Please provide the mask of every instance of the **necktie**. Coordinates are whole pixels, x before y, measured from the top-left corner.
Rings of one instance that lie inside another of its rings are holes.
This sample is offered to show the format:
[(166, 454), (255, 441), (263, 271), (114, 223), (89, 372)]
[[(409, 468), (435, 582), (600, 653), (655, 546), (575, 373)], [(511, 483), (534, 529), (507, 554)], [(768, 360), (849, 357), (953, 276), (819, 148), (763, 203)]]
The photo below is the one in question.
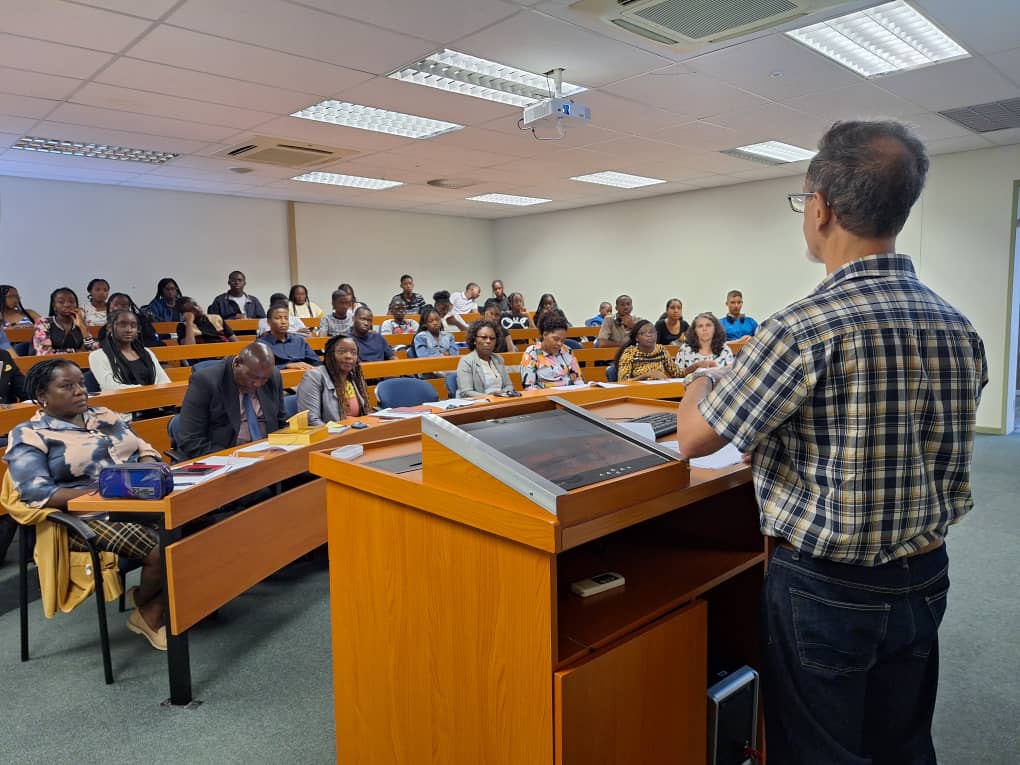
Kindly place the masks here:
[(248, 424), (251, 442), (257, 441), (262, 439), (263, 435), (260, 428), (258, 419), (252, 398), (252, 394), (245, 394), (243, 397), (244, 409)]

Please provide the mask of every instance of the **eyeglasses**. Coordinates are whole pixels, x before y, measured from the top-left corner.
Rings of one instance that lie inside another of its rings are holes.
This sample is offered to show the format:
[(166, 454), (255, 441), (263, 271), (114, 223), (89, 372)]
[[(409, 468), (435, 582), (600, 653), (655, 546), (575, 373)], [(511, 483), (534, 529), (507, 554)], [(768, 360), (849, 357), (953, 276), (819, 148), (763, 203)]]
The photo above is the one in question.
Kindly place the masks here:
[(793, 193), (786, 196), (791, 209), (793, 212), (803, 214), (808, 200), (815, 195), (815, 192), (807, 192), (803, 193)]

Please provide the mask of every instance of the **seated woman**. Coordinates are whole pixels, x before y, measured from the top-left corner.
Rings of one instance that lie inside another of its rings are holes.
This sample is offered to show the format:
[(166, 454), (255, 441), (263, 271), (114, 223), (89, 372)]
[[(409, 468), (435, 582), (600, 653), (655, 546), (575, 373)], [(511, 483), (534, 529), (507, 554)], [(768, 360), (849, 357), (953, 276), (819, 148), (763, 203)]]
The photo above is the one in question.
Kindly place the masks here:
[(547, 312), (538, 326), (541, 338), (540, 342), (528, 347), (524, 352), (520, 365), (523, 386), (527, 390), (561, 386), (584, 382), (578, 363), (568, 347), (564, 346), (568, 324), (565, 318), (557, 312)]
[(299, 318), (321, 318), (324, 312), (318, 305), (310, 301), (307, 289), (304, 285), (297, 284), (292, 286), (290, 290), (288, 299), (290, 315)]
[(38, 313), (24, 307), (21, 302), (19, 292), (13, 285), (0, 285), (0, 328), (30, 326), (40, 318)]
[(424, 358), (443, 355), (448, 356), (455, 356), (459, 354), (453, 335), (443, 330), (443, 319), (439, 311), (434, 306), (426, 306), (420, 315), (420, 330), (414, 337), (413, 348), (417, 357)]
[[(467, 331), (467, 345), (471, 352), (459, 359), (457, 370), (457, 397), (468, 398), (492, 395), (505, 396), (514, 394), (514, 389), (502, 359), (495, 350), (498, 339), (498, 324), (487, 318), (472, 322)], [(494, 301), (496, 306), (498, 312), (498, 301)]]
[(495, 298), (489, 298), (485, 302), (482, 312), (482, 316), (494, 325), (497, 335), (496, 346), (494, 352), (498, 354), (503, 353), (515, 352), (517, 349), (510, 335), (509, 331), (503, 329), (501, 325), (502, 312), (499, 300)]
[(358, 346), (351, 336), (344, 334), (332, 336), (324, 346), (324, 364), (305, 373), (297, 389), (297, 411), (308, 411), (309, 425), (322, 425), (328, 422), (366, 415), (375, 410), (369, 405), (366, 385), (359, 362)]
[(682, 316), (683, 308), (682, 302), (677, 298), (672, 298), (667, 301), (665, 313), (656, 323), (657, 341), (660, 345), (674, 345), (678, 346), (682, 343), (689, 326)]
[(142, 344), (139, 318), (131, 310), (118, 310), (110, 313), (106, 332), (100, 342), (100, 348), (89, 354), (89, 367), (103, 391), (146, 385), (169, 383), (170, 379), (152, 352)]
[[(15, 427), (10, 433), (10, 444), (4, 457), (13, 483), (22, 502), (32, 507), (67, 511), (70, 500), (93, 490), (102, 467), (133, 462), (160, 462), (159, 453), (136, 435), (117, 413), (105, 408), (89, 406), (81, 368), (69, 360), (54, 358), (35, 364), (26, 377), (26, 396), (38, 403), (40, 410), (30, 420)], [(96, 545), (99, 549), (142, 562), (141, 585), (128, 593), (135, 606), (128, 620), (130, 630), (145, 637), (154, 648), (166, 650), (160, 554), (157, 535), (152, 529), (139, 523), (88, 519), (83, 521), (97, 533)], [(70, 535), (69, 546), (71, 550), (87, 551), (83, 542)]]
[(153, 322), (163, 322), (182, 321), (180, 302), (181, 290), (174, 279), (166, 277), (159, 280), (155, 296), (143, 309)]
[(613, 363), (617, 367), (618, 382), (649, 380), (658, 380), (681, 377), (680, 371), (671, 354), (661, 345), (656, 342), (656, 328), (650, 321), (642, 319), (635, 323), (629, 334), (629, 340), (619, 348)]
[(290, 331), (290, 317), (287, 302), (279, 302), (271, 305), (267, 314), (269, 331), (258, 338), (257, 342), (267, 345), (273, 352), (277, 369), (291, 369), (308, 370), (322, 363), (305, 338), (299, 334)]
[(34, 326), (33, 347), (36, 355), (45, 355), (95, 350), (99, 344), (92, 336), (84, 318), (84, 311), (80, 308), (76, 293), (68, 287), (61, 287), (50, 295), (49, 316), (37, 319)]
[(525, 307), (524, 297), (520, 292), (515, 292), (510, 294), (508, 298), (509, 304), (509, 310), (501, 315), (500, 326), (507, 331), (515, 329), (527, 329), (531, 327), (531, 322)]
[(726, 344), (726, 333), (719, 320), (710, 312), (697, 314), (686, 334), (685, 341), (681, 346), (676, 358), (676, 363), (686, 382), (690, 382), (690, 376), (699, 368), (722, 366), (731, 366), (734, 361), (734, 356)]
[(534, 313), (533, 324), (538, 328), (540, 320), (545, 314), (550, 313), (556, 314), (563, 318), (569, 329), (570, 323), (563, 311), (559, 309), (558, 304), (554, 296), (550, 293), (544, 293), (540, 298), (539, 304)]
[[(134, 313), (139, 323), (139, 335), (144, 346), (148, 348), (165, 346), (156, 332), (152, 322), (146, 314), (142, 312), (129, 295), (119, 292), (110, 294), (107, 302), (108, 314), (119, 311), (129, 311)], [(107, 330), (106, 325), (100, 329), (98, 338), (101, 343), (104, 338)]]
[(105, 326), (107, 322), (107, 315), (108, 309), (107, 305), (110, 288), (107, 280), (100, 278), (89, 280), (87, 287), (87, 297), (84, 307), (85, 323), (89, 326)]
[(183, 345), (226, 342), (232, 342), (236, 340), (236, 336), (227, 322), (217, 315), (214, 319), (207, 315), (193, 298), (182, 296), (177, 301), (181, 314), (181, 321), (177, 326), (177, 333), (179, 344)]
[(356, 296), (353, 286), (348, 283), (342, 283), (338, 286), (338, 290), (344, 291), (350, 293), (352, 304), (352, 310), (356, 310), (360, 307), (369, 307), (364, 303), (359, 301)]
[(449, 331), (466, 331), (467, 327), (467, 323), (459, 314), (454, 311), (449, 291), (441, 290), (433, 294), (434, 307), (439, 312), (442, 317), (443, 323), (443, 328)]

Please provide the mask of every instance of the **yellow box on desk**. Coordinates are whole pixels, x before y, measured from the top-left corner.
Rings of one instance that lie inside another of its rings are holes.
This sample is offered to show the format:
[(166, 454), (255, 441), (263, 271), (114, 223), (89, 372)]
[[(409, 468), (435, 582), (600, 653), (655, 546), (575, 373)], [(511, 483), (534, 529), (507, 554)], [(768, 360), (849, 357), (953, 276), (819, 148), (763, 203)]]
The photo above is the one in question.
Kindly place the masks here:
[(326, 425), (314, 426), (308, 426), (308, 411), (302, 411), (288, 419), (288, 428), (268, 434), (268, 442), (272, 445), (310, 445), (326, 439), (329, 434)]

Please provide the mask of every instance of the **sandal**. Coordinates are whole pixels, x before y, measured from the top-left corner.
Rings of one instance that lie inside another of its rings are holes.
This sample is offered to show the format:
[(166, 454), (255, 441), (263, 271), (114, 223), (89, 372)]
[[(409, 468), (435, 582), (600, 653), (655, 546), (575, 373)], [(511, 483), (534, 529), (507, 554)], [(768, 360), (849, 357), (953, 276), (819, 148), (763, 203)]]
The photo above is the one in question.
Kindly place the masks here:
[(148, 625), (138, 609), (136, 608), (129, 617), (127, 623), (129, 630), (146, 638), (152, 646), (158, 650), (167, 651), (166, 630), (165, 626), (160, 626), (158, 630), (154, 630)]

